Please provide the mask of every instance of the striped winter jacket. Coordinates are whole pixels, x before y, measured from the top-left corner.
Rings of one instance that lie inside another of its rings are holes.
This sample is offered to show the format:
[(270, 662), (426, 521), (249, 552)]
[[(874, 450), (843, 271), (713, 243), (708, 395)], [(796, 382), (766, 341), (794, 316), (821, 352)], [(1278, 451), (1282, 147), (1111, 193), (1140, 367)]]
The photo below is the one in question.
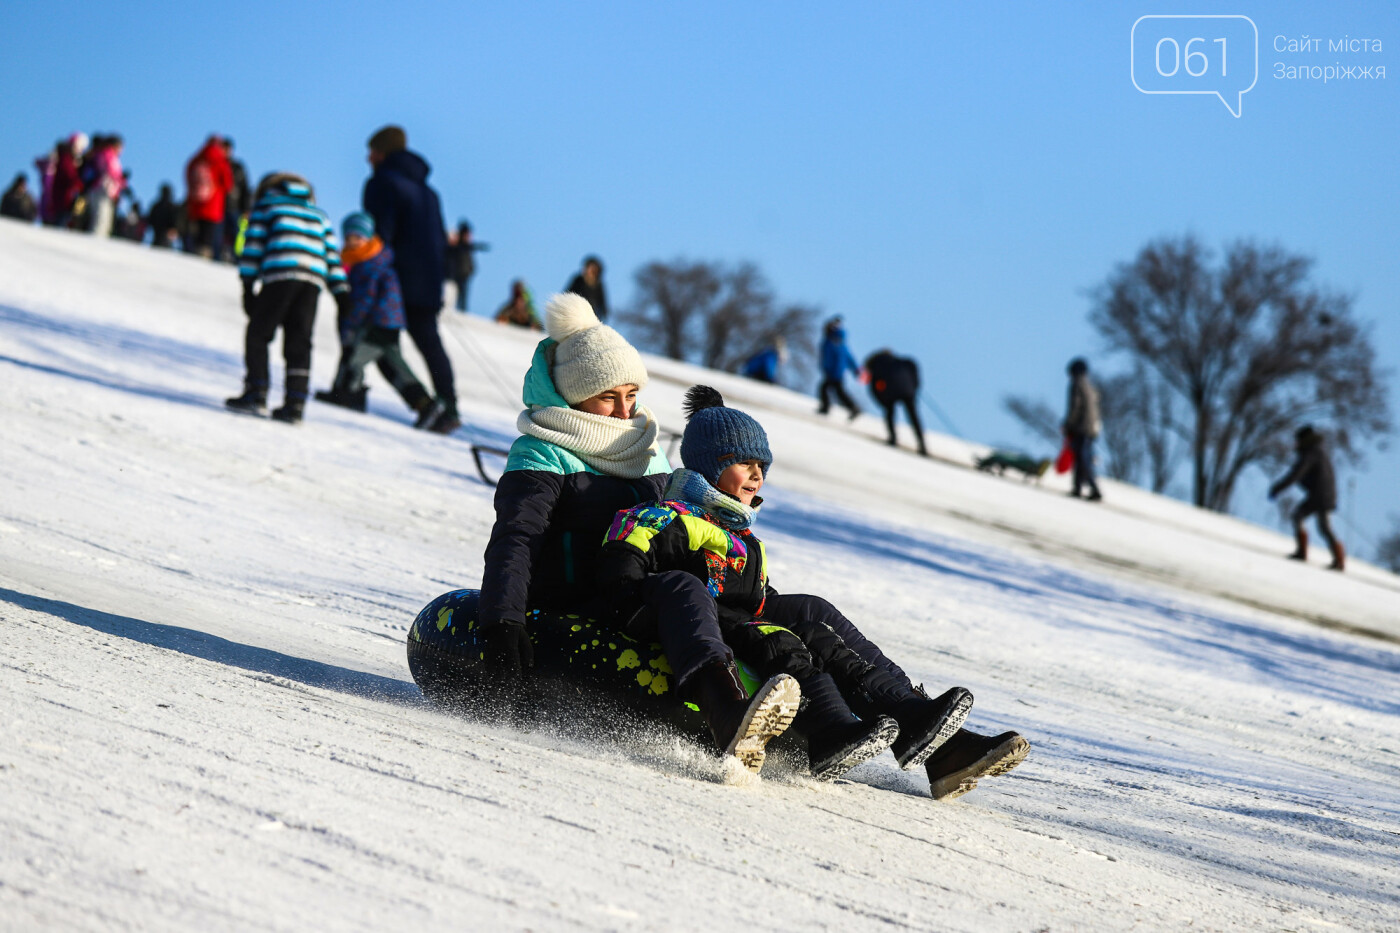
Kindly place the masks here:
[(270, 186), (256, 203), (250, 216), (240, 260), (239, 274), (247, 283), (260, 278), (264, 284), (286, 280), (299, 280), (318, 285), (325, 284), (331, 292), (338, 294), (348, 290), (347, 277), (342, 266), (336, 239), (327, 215), (312, 203), (310, 187), (298, 179), (283, 179)]

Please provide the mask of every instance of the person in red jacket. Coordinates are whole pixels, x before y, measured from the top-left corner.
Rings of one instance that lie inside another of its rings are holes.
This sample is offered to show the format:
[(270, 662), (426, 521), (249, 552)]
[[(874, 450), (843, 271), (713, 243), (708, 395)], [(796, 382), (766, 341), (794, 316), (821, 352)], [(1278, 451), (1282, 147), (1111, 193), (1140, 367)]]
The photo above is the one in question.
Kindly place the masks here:
[(185, 242), (187, 251), (196, 252), (207, 258), (217, 258), (221, 253), (227, 196), (235, 184), (224, 138), (212, 134), (204, 145), (186, 166), (188, 228)]

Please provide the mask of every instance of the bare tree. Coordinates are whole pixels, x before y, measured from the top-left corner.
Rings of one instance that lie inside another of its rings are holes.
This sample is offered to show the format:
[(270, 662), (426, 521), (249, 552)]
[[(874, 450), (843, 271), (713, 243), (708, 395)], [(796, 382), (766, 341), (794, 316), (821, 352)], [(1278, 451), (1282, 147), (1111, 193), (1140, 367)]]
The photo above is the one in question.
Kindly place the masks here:
[(783, 337), (787, 347), (790, 377), (809, 373), (816, 353), (815, 324), (819, 311), (813, 307), (797, 304), (781, 305), (771, 286), (756, 265), (747, 262), (731, 267), (718, 263), (677, 260), (668, 263), (650, 262), (636, 272), (637, 297), (631, 307), (620, 315), (620, 324), (628, 328), (638, 346), (701, 365), (734, 371), (756, 352), (772, 345), (777, 337)]
[(1377, 367), (1369, 329), (1352, 318), (1352, 297), (1310, 285), (1311, 259), (1242, 241), (1229, 246), (1220, 265), (1213, 267), (1211, 254), (1191, 237), (1150, 242), (1132, 263), (1120, 265), (1096, 291), (1090, 319), (1111, 348), (1128, 354), (1154, 393), (1161, 392), (1184, 409), (1176, 429), (1189, 446), (1194, 503), (1225, 512), (1240, 474), (1252, 464), (1275, 470), (1288, 458), (1288, 441), (1297, 425), (1308, 422), (1330, 434), (1334, 450), (1348, 460), (1359, 461), (1361, 443), (1391, 430), (1385, 384), (1388, 374)]
[(1179, 436), (1180, 424), (1174, 410), (1176, 403), (1161, 381), (1154, 378), (1139, 361), (1132, 372), (1105, 378), (1101, 385), (1101, 411), (1108, 464), (1106, 471), (1113, 478), (1143, 484), (1156, 493), (1165, 492), (1181, 462), (1183, 451)]

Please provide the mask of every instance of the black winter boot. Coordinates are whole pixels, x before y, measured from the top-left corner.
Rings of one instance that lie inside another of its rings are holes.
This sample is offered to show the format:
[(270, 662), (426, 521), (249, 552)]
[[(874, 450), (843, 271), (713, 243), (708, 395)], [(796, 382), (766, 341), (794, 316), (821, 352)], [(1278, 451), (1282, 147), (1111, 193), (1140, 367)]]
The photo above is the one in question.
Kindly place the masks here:
[(367, 410), (367, 398), (368, 386), (362, 386), (357, 392), (347, 392), (335, 387), (329, 390), (318, 390), (313, 394), (316, 400), (332, 404), (362, 413)]
[(1291, 559), (1306, 562), (1307, 558), (1309, 541), (1307, 531), (1300, 527), (1295, 530), (1296, 547), (1294, 552), (1287, 556)]
[(266, 393), (263, 389), (247, 388), (241, 396), (226, 399), (225, 404), (226, 408), (236, 412), (263, 417), (267, 415), (266, 398)]
[(302, 400), (293, 399), (286, 401), (284, 405), (272, 411), (271, 418), (291, 424), (298, 424), (303, 420), (304, 404)]
[(689, 678), (682, 688), (682, 698), (699, 706), (716, 746), (723, 754), (736, 756), (750, 772), (759, 773), (765, 760), (767, 743), (784, 732), (795, 718), (802, 695), (797, 681), (789, 675), (780, 674), (768, 680), (751, 697), (747, 696), (733, 664), (724, 665), (716, 663), (701, 669)]
[(882, 669), (875, 668), (862, 677), (861, 685), (871, 709), (894, 718), (899, 724), (899, 735), (892, 745), (891, 750), (902, 770), (921, 766), (927, 757), (960, 729), (973, 704), (973, 695), (963, 687), (953, 687), (935, 699), (930, 699), (921, 687), (912, 689)]
[(893, 718), (880, 715), (869, 721), (859, 719), (850, 709), (830, 675), (823, 673), (809, 678), (802, 684), (805, 702), (798, 726), (807, 734), (810, 774), (819, 781), (834, 781), (856, 766), (877, 756), (889, 747), (899, 734), (899, 726)]
[(437, 423), (447, 411), (445, 404), (435, 397), (425, 395), (412, 406), (417, 415), (414, 427), (423, 430), (434, 430)]
[(960, 730), (927, 759), (925, 766), (930, 783), (931, 796), (936, 800), (953, 799), (973, 789), (980, 778), (1000, 775), (1016, 767), (1027, 757), (1030, 746), (1026, 739), (1014, 731), (1005, 732), (997, 736), (987, 736), (966, 730)]

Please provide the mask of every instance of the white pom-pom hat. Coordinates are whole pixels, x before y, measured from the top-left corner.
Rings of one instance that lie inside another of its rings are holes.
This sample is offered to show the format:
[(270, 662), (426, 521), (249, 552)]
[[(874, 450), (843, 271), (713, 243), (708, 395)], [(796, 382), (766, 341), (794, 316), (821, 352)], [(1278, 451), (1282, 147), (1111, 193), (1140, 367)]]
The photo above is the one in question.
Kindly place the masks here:
[(639, 353), (616, 331), (600, 322), (588, 301), (578, 294), (555, 294), (548, 300), (545, 310), (545, 329), (548, 336), (557, 341), (551, 375), (556, 388), (570, 405), (575, 405), (608, 389), (619, 385), (634, 384), (640, 389), (647, 384), (649, 377)]

